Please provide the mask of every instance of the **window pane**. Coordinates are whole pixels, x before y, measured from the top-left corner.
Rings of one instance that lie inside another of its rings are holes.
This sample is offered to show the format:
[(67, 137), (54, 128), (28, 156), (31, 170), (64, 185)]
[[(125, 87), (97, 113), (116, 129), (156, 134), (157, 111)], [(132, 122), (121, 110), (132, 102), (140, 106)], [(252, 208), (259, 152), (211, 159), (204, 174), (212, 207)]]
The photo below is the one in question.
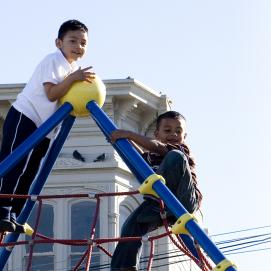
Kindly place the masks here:
[[(54, 234), (53, 233), (53, 227), (54, 217), (53, 208), (52, 206), (47, 204), (43, 204), (42, 207), (41, 215), (38, 229), (38, 233), (39, 233), (45, 236), (53, 238)], [(34, 247), (34, 252), (52, 252), (53, 250), (53, 244), (36, 244)], [(36, 222), (37, 212), (38, 208), (36, 204), (35, 206), (28, 221), (27, 222), (34, 228)], [(29, 253), (29, 247), (30, 246), (26, 245), (26, 252)], [(28, 236), (25, 237), (28, 242), (31, 238)]]
[[(54, 256), (34, 256), (32, 260), (32, 271), (54, 271)], [(27, 269), (28, 263), (28, 257), (26, 257), (25, 260), (25, 270)]]
[[(94, 254), (92, 253), (90, 268), (90, 270), (100, 270), (99, 265), (100, 267), (100, 255), (98, 254)], [(72, 255), (71, 258), (71, 268), (74, 268), (79, 262), (82, 256), (83, 255)], [(86, 270), (82, 267), (85, 267), (86, 263), (84, 260), (83, 263), (82, 262), (81, 267), (82, 269), (79, 268), (79, 270)]]
[[(96, 206), (96, 202), (86, 201), (82, 202), (81, 202), (73, 204), (71, 208), (71, 238), (74, 239), (87, 239), (89, 238), (91, 226), (93, 222), (95, 211)], [(78, 246), (72, 246), (71, 251), (74, 252), (84, 252), (86, 249), (86, 247)], [(95, 237), (99, 236), (99, 218), (96, 225), (96, 228)]]

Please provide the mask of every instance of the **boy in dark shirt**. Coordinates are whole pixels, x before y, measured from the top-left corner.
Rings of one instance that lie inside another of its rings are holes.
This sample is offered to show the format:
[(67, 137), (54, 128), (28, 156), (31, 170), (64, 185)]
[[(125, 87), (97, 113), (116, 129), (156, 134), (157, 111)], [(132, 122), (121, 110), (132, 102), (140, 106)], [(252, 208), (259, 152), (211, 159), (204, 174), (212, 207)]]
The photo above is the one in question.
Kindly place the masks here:
[[(115, 130), (111, 135), (111, 139), (112, 143), (121, 138), (125, 138), (131, 141), (142, 155), (145, 160), (153, 169), (157, 174), (161, 175), (165, 178), (167, 186), (183, 205), (188, 212), (192, 213), (198, 210), (202, 197), (197, 185), (194, 160), (190, 155), (190, 151), (188, 147), (185, 143), (186, 133), (186, 122), (184, 117), (179, 113), (175, 111), (169, 111), (157, 117), (156, 125), (156, 129), (154, 133), (155, 139), (150, 138), (127, 130)], [(162, 225), (162, 220), (160, 216), (160, 209), (158, 201), (154, 196), (148, 195), (144, 195), (144, 201), (127, 219), (122, 228), (121, 237), (129, 237), (142, 236), (158, 227)], [(119, 242), (112, 257), (111, 266), (111, 271), (122, 271), (137, 270), (140, 257), (141, 241)], [(168, 220), (173, 224), (176, 219), (166, 208)], [(143, 152), (142, 148), (147, 151)]]

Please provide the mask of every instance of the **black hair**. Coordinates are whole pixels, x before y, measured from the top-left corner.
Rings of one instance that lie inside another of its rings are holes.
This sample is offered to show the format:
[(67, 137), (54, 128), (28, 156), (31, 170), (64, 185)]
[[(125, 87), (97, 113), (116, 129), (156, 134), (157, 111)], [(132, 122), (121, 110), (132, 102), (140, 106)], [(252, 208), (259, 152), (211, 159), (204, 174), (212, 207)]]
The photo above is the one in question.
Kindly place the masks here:
[(176, 111), (168, 111), (164, 113), (160, 115), (159, 115), (156, 121), (156, 129), (158, 130), (161, 123), (162, 119), (182, 119), (186, 121), (185, 117), (183, 115)]
[(58, 33), (58, 39), (63, 39), (64, 36), (68, 31), (73, 30), (71, 31), (79, 30), (83, 31), (87, 33), (88, 33), (88, 27), (87, 29), (86, 25), (79, 21), (74, 19), (66, 21), (60, 26)]

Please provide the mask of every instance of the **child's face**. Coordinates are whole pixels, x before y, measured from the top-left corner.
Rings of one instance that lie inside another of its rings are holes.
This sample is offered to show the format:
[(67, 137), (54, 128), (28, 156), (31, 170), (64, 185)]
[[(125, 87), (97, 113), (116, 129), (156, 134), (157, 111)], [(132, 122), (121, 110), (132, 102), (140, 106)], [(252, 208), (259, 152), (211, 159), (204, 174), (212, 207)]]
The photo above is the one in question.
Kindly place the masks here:
[(71, 30), (66, 33), (62, 39), (57, 39), (56, 41), (56, 45), (62, 52), (69, 63), (71, 63), (77, 60), (82, 57), (85, 53), (87, 48), (88, 38), (88, 36), (86, 32), (79, 30), (75, 30), (73, 31)]
[(166, 118), (161, 120), (159, 127), (155, 132), (154, 134), (156, 139), (162, 142), (162, 143), (179, 144), (183, 143), (185, 139), (186, 135), (186, 124), (184, 119), (178, 118), (173, 119), (171, 118)]

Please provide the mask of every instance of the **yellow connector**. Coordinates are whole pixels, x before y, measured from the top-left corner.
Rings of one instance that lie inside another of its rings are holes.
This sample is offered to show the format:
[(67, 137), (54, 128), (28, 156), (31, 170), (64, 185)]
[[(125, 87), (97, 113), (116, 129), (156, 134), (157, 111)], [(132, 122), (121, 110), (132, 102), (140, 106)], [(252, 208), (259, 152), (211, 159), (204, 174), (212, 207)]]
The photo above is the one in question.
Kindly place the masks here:
[(186, 228), (186, 223), (192, 219), (196, 220), (195, 216), (189, 213), (186, 213), (181, 216), (180, 216), (172, 227), (172, 233), (177, 234), (189, 234), (189, 233)]
[(214, 271), (224, 271), (228, 268), (231, 267), (235, 267), (233, 268), (237, 269), (236, 265), (231, 261), (227, 260), (229, 259), (225, 259), (221, 261), (213, 270)]
[(32, 236), (34, 232), (33, 228), (28, 224), (26, 222), (23, 226), (24, 230), (24, 233), (29, 236)]
[(146, 178), (146, 179), (141, 185), (138, 190), (142, 194), (149, 194), (154, 196), (158, 198), (160, 198), (159, 197), (155, 191), (154, 191), (152, 187), (155, 182), (159, 180), (163, 182), (165, 184), (166, 182), (163, 176), (157, 174), (153, 174)]

